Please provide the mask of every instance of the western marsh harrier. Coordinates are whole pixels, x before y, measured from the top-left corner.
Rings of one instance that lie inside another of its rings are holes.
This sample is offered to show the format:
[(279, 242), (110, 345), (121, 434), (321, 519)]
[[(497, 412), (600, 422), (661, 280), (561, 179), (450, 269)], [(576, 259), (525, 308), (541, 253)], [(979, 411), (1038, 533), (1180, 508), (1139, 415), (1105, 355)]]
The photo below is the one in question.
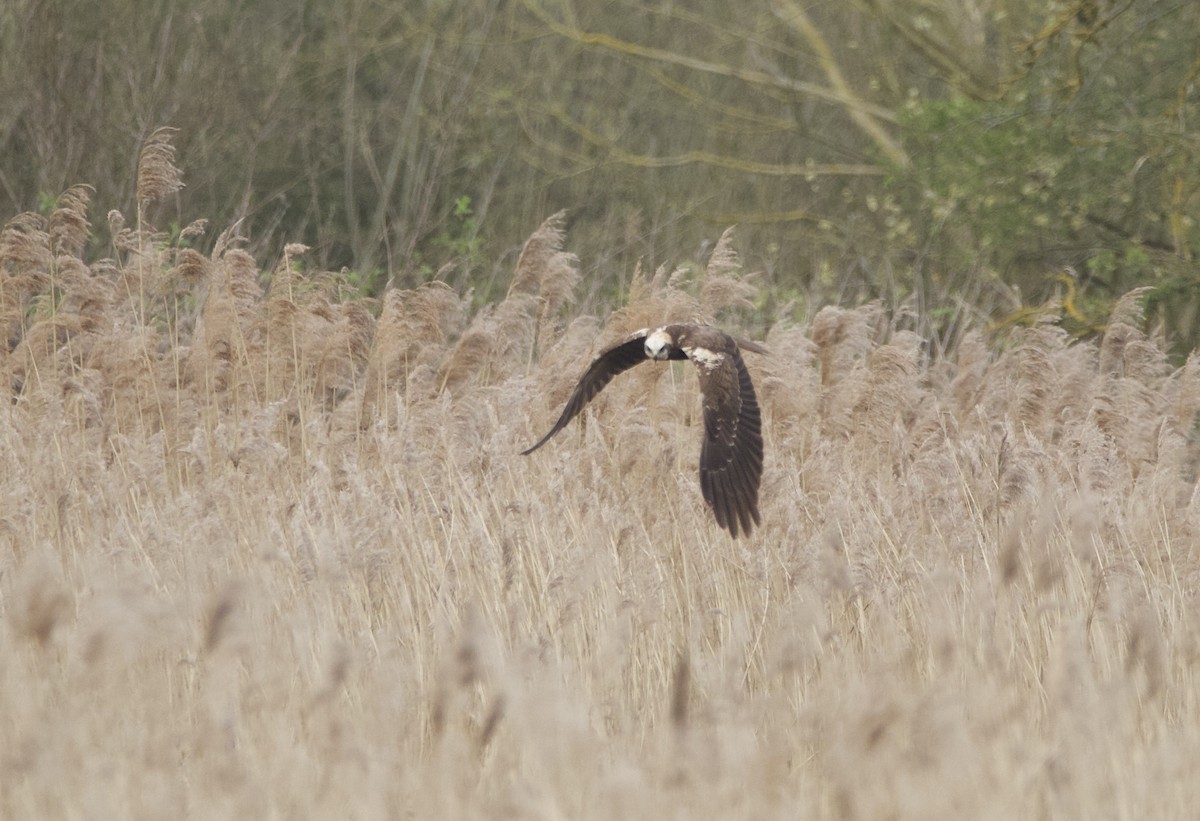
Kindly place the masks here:
[(601, 353), (582, 376), (557, 422), (545, 436), (521, 455), (531, 454), (562, 429), (617, 375), (646, 360), (691, 360), (697, 367), (703, 399), (704, 431), (699, 470), (702, 495), (719, 524), (735, 538), (761, 522), (757, 503), (763, 467), (763, 444), (760, 411), (751, 379), (738, 348), (761, 354), (768, 352), (760, 345), (728, 335), (713, 326), (694, 324), (673, 324), (638, 331)]

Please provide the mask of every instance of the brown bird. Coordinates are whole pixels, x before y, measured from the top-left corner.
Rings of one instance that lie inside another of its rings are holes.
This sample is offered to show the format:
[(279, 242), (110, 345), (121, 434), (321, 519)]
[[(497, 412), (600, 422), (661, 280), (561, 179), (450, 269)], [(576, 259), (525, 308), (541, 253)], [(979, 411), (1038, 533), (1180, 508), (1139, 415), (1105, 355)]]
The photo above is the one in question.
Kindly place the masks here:
[(736, 338), (712, 326), (693, 324), (674, 324), (638, 331), (601, 353), (583, 375), (555, 425), (542, 439), (521, 454), (528, 456), (566, 426), (615, 376), (646, 360), (691, 360), (697, 367), (704, 408), (704, 431), (699, 470), (702, 495), (720, 525), (736, 538), (740, 532), (749, 534), (753, 525), (762, 524), (757, 503), (763, 467), (763, 446), (760, 411), (751, 379), (738, 348), (766, 355), (766, 349), (756, 343)]

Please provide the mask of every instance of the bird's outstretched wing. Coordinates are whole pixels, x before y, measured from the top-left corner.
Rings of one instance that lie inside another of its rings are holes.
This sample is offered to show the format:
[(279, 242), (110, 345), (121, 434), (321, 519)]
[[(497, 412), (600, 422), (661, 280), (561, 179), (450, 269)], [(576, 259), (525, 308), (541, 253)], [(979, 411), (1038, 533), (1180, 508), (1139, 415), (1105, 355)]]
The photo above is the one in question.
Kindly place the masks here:
[(647, 359), (644, 346), (648, 330), (644, 330), (633, 335), (625, 341), (608, 348), (593, 361), (573, 392), (557, 422), (545, 436), (520, 455), (527, 455), (538, 449), (563, 428), (617, 375)]
[(700, 481), (703, 498), (712, 510), (719, 526), (727, 529), (735, 539), (740, 531), (748, 534), (753, 526), (761, 523), (758, 507), (758, 495), (763, 469), (763, 445), (760, 410), (749, 374), (736, 346), (732, 346), (716, 367), (698, 367), (703, 398), (705, 431), (700, 460)]

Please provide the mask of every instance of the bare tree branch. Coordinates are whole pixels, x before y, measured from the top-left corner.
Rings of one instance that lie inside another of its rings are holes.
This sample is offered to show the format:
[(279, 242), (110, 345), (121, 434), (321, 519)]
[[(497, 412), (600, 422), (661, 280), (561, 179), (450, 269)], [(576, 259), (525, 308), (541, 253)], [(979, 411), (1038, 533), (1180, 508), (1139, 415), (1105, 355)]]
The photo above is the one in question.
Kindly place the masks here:
[(849, 116), (859, 127), (895, 165), (906, 169), (911, 161), (899, 143), (894, 140), (877, 121), (876, 116), (857, 96), (846, 81), (828, 45), (820, 33), (808, 18), (803, 9), (792, 0), (772, 0), (772, 7), (775, 14), (802, 35), (813, 49), (832, 87), (835, 98), (844, 105)]
[(939, 71), (943, 78), (961, 92), (977, 100), (986, 101), (998, 99), (1005, 87), (993, 79), (982, 76), (978, 70), (968, 62), (967, 55), (976, 53), (978, 49), (965, 49), (962, 44), (951, 44), (938, 37), (933, 31), (920, 27), (914, 23), (914, 15), (905, 13), (891, 0), (858, 0), (859, 4), (876, 16), (889, 24)]
[(548, 27), (557, 34), (583, 45), (599, 48), (621, 54), (679, 66), (704, 73), (734, 78), (752, 85), (784, 90), (832, 102), (887, 122), (895, 122), (895, 114), (887, 109), (862, 100), (853, 95), (847, 97), (840, 91), (799, 80), (714, 62), (626, 41), (601, 33), (584, 31), (557, 21), (542, 8), (536, 0), (525, 0), (525, 6)]
[(607, 160), (630, 166), (644, 168), (661, 168), (700, 164), (746, 173), (770, 176), (816, 177), (821, 176), (883, 176), (886, 170), (874, 165), (868, 164), (766, 163), (715, 154), (703, 151), (691, 151), (669, 156), (657, 156), (638, 154), (625, 150), (611, 140), (605, 138), (571, 118), (560, 109), (542, 109), (545, 113), (564, 125), (587, 142), (604, 150)]

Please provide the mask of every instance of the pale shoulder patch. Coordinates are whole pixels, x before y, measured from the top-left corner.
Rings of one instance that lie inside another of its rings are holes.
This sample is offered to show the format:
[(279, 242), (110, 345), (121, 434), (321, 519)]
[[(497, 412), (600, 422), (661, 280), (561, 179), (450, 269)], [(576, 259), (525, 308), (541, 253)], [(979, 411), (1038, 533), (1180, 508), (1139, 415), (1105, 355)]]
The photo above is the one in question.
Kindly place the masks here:
[(712, 371), (721, 365), (725, 359), (725, 354), (712, 351), (706, 348), (695, 346), (689, 348), (685, 348), (685, 351), (690, 358), (708, 371)]

